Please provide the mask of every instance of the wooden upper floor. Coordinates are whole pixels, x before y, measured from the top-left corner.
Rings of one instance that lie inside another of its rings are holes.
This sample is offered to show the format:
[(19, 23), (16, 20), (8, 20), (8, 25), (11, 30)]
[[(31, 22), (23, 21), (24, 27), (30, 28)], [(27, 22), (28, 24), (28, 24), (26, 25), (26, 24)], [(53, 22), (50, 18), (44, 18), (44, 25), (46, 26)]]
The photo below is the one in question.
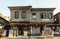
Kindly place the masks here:
[(20, 21), (33, 22), (53, 22), (53, 10), (54, 12), (55, 8), (32, 8), (32, 6), (12, 6), (8, 7), (10, 10), (10, 19), (11, 17), (10, 21), (15, 21), (20, 22)]

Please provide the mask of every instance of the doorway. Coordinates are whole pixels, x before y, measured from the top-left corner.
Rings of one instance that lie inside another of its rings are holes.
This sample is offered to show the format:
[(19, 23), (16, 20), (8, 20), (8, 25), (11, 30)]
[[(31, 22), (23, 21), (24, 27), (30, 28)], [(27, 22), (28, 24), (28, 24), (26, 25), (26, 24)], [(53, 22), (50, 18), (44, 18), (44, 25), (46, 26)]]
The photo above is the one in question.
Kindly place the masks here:
[(23, 35), (23, 27), (19, 27), (18, 29), (18, 33), (19, 37), (21, 35)]

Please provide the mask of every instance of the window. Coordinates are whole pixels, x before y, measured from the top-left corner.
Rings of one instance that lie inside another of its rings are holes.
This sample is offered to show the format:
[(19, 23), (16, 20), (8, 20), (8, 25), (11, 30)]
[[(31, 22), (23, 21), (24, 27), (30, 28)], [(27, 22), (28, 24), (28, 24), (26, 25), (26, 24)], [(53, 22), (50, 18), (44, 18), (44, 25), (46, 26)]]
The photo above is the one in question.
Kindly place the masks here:
[(27, 11), (22, 11), (21, 15), (21, 19), (22, 17), (23, 19), (27, 17), (26, 12)]
[(6, 35), (6, 30), (5, 31), (4, 29), (3, 34)]
[(49, 13), (48, 16), (49, 19), (53, 18), (52, 17), (52, 13)]
[(56, 21), (58, 19), (55, 18), (54, 20)]
[(44, 30), (44, 35), (52, 35), (52, 31), (50, 27), (46, 27)]
[(1, 23), (0, 25), (1, 27)]
[(27, 36), (27, 31), (24, 31), (24, 36)]
[(13, 34), (13, 30), (11, 30), (13, 29), (9, 30), (9, 34)]
[(60, 27), (55, 27), (54, 34), (54, 36), (60, 36)]
[(19, 11), (15, 11), (15, 17), (16, 19), (19, 18)]
[(33, 27), (31, 28), (32, 32), (31, 31), (32, 35), (36, 34), (36, 35), (40, 34), (39, 35), (41, 34), (40, 29), (40, 27), (34, 28), (36, 27)]
[(18, 29), (18, 35), (23, 35), (23, 29), (24, 28), (20, 27)]
[(42, 13), (40, 14), (41, 18), (41, 19), (45, 19), (46, 17), (46, 13)]
[(36, 18), (36, 13), (32, 13), (32, 18)]

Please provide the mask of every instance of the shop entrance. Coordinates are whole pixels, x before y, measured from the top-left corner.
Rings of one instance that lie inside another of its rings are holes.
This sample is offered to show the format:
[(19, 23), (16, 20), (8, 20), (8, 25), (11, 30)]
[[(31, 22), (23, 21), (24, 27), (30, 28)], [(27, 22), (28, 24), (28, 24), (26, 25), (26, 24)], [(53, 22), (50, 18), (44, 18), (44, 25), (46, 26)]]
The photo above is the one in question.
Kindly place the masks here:
[(18, 30), (18, 35), (23, 35), (23, 27), (19, 27)]

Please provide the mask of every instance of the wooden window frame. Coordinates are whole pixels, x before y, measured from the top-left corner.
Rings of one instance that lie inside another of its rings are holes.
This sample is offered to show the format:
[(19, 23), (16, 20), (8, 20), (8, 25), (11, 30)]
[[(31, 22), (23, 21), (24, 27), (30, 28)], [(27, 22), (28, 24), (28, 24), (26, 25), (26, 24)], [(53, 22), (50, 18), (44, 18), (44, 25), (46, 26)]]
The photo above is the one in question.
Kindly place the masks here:
[(15, 11), (15, 19), (19, 18), (19, 11)]

